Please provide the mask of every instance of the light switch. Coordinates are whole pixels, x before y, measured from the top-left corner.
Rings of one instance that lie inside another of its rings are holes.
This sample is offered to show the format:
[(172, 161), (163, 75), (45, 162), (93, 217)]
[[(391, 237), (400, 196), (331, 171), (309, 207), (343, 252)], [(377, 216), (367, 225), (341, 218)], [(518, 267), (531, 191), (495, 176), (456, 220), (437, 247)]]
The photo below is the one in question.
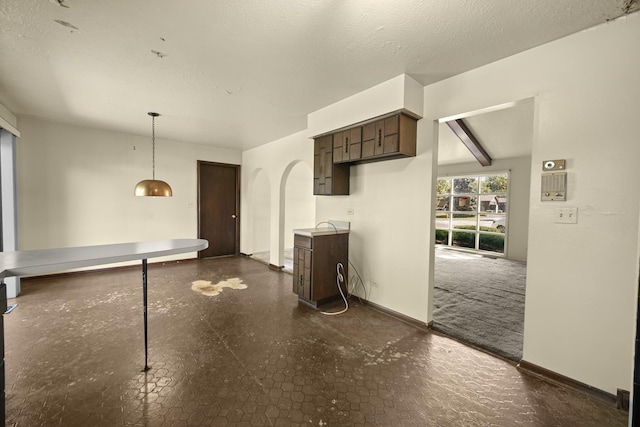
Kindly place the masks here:
[(577, 224), (578, 211), (578, 207), (568, 207), (564, 208), (555, 208), (555, 223), (566, 224)]

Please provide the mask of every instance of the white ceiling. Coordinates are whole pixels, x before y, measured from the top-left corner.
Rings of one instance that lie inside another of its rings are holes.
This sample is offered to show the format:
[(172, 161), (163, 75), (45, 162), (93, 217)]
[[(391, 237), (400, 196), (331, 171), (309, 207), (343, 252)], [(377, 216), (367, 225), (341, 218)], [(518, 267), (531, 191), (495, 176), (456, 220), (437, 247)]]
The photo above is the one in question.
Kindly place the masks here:
[[(492, 159), (497, 160), (522, 157), (531, 155), (533, 135), (533, 100), (529, 102), (522, 102), (510, 107), (468, 117), (462, 119), (467, 127)], [(440, 123), (439, 130), (438, 165), (445, 165), (478, 162), (467, 148), (460, 141), (446, 123)]]
[[(0, 101), (15, 114), (83, 126), (142, 135), (150, 133), (149, 110), (163, 115), (155, 121), (158, 138), (244, 149), (254, 147), (305, 129), (307, 114), (405, 72), (425, 85), (607, 21), (639, 8), (636, 0), (547, 0), (525, 1), (501, 0), (454, 1), (448, 0), (309, 0), (305, 1), (223, 0), (193, 0), (186, 2), (171, 0), (63, 0), (35, 0), (1, 0), (0, 13)], [(54, 22), (64, 21), (77, 29)]]

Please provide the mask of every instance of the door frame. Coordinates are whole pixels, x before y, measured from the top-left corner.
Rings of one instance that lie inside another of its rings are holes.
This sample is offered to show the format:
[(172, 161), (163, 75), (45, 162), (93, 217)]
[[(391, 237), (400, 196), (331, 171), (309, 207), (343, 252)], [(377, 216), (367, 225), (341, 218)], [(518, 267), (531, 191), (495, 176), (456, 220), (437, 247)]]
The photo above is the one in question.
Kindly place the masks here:
[[(240, 193), (241, 165), (199, 160), (197, 162), (197, 208), (198, 216), (197, 220), (198, 224), (198, 238), (201, 238), (201, 190), (201, 165), (228, 167), (236, 169), (236, 207), (235, 205), (236, 213), (235, 251), (235, 256), (240, 255)], [(198, 251), (198, 258), (202, 258), (203, 251)]]

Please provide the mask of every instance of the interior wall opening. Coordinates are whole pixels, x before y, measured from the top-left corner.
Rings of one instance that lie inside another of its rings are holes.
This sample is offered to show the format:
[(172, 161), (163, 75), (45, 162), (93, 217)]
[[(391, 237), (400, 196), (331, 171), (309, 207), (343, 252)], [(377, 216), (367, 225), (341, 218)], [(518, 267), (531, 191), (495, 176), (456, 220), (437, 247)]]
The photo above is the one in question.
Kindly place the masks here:
[(483, 112), (456, 117), (491, 159), (489, 165), (482, 165), (472, 151), (442, 118), (439, 123), (437, 193), (434, 209), (436, 219), (434, 256), (433, 329), (444, 334), (510, 360), (519, 361), (522, 357), (524, 325), (524, 303), (526, 283), (526, 260), (531, 162), (531, 147), (533, 135), (533, 100), (525, 100), (500, 108), (490, 108)]

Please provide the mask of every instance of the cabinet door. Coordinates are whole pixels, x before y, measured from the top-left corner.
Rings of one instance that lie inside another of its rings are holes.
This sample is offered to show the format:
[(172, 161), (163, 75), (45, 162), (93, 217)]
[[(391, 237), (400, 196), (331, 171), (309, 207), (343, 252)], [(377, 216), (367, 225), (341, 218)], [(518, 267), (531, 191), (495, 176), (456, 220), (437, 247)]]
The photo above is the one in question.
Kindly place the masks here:
[(384, 152), (385, 154), (390, 153), (396, 153), (399, 151), (398, 134), (394, 134), (394, 135), (385, 136), (384, 139)]
[(310, 237), (294, 234), (293, 265), (293, 292), (299, 296), (310, 300), (311, 296), (312, 264), (312, 255), (313, 239)]
[(375, 136), (374, 151), (374, 155), (379, 155), (384, 154), (384, 143), (383, 145), (384, 139), (384, 120), (379, 120), (374, 123), (375, 127)]
[(350, 130), (349, 149), (349, 161), (358, 160), (361, 158), (362, 144), (362, 127), (358, 127)]
[(331, 194), (332, 188), (332, 171), (333, 157), (332, 136), (328, 135), (317, 139), (314, 142), (314, 195), (324, 195)]
[(339, 163), (349, 159), (348, 154), (345, 157), (343, 147), (343, 132), (339, 132), (334, 134), (333, 135), (333, 163)]
[(399, 115), (395, 115), (390, 117), (389, 117), (384, 120), (384, 135), (386, 136), (390, 135), (397, 134), (399, 130)]
[(384, 142), (383, 153), (395, 153), (399, 151), (399, 114), (391, 117), (386, 118), (384, 122)]
[(361, 158), (371, 157), (374, 155), (375, 135), (375, 123), (371, 123), (365, 124), (362, 128), (362, 141)]
[(313, 260), (312, 260), (311, 256), (313, 252), (307, 249), (300, 252), (304, 252), (304, 273), (302, 277), (302, 284), (303, 288), (301, 293), (302, 297), (311, 300), (311, 286), (313, 285), (311, 282), (311, 269)]
[(299, 294), (300, 286), (302, 282), (304, 265), (304, 258), (300, 258), (302, 252), (300, 248), (294, 247), (293, 252), (293, 275), (292, 280), (293, 284), (292, 289), (294, 294)]
[(311, 282), (312, 250), (302, 247), (295, 246), (293, 253), (293, 292), (299, 296), (310, 300), (311, 296)]

